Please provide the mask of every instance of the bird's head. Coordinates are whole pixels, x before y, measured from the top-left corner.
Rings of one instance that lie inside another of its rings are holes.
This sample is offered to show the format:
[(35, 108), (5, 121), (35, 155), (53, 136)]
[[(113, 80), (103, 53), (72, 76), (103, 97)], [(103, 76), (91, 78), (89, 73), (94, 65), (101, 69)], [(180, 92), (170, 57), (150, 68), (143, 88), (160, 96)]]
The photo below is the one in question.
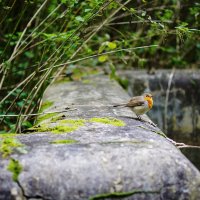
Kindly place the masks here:
[(143, 95), (145, 100), (148, 101), (148, 105), (150, 109), (152, 108), (153, 104), (153, 95), (149, 93), (146, 93)]

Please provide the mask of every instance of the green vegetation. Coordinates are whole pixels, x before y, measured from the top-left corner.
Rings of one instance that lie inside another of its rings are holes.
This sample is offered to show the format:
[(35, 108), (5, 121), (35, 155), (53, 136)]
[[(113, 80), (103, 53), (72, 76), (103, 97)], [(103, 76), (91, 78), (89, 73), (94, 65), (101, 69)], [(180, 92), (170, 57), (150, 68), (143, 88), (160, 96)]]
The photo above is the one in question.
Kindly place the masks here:
[[(38, 121), (42, 123), (33, 127), (29, 129), (30, 131), (41, 132), (51, 132), (57, 134), (67, 133), (72, 132), (76, 130), (80, 127), (85, 125), (86, 120), (82, 119), (69, 119), (59, 120), (62, 118), (58, 117), (59, 118), (55, 117), (57, 118), (53, 118), (53, 122), (51, 119), (49, 122), (43, 122), (43, 120)], [(57, 122), (57, 124), (55, 125), (52, 123)]]
[(1, 138), (5, 138), (12, 137), (10, 138), (17, 136), (19, 134), (13, 133), (0, 133), (0, 140)]
[[(19, 4), (18, 1), (0, 1), (0, 28), (1, 32), (0, 43), (0, 115), (7, 115), (5, 116), (0, 116), (0, 130), (8, 132), (19, 132), (30, 127), (36, 119), (32, 116), (21, 116), (21, 114), (27, 115), (31, 113), (37, 113), (44, 92), (47, 86), (54, 81), (58, 75), (64, 76), (65, 81), (81, 80), (90, 74), (104, 73), (115, 79), (126, 88), (129, 83), (115, 72), (118, 70), (131, 69), (135, 68), (145, 69), (150, 73), (156, 69), (173, 68), (197, 68), (199, 65), (200, 51), (199, 32), (200, 10), (199, 1), (186, 1), (171, 0), (157, 1), (131, 1), (101, 0), (85, 1), (73, 0), (69, 1), (65, 0), (57, 1), (39, 0), (37, 1), (23, 1)], [(40, 111), (52, 105), (52, 103), (47, 103)], [(61, 77), (56, 80), (60, 81)], [(12, 115), (18, 115), (18, 117)]]
[(47, 109), (53, 105), (53, 102), (49, 101), (44, 101), (46, 102), (43, 102), (39, 111), (39, 112), (43, 112)]
[(68, 140), (64, 139), (66, 140), (55, 140), (50, 143), (55, 144), (73, 144), (78, 142), (75, 140)]
[(49, 114), (45, 114), (38, 117), (36, 123), (35, 122), (36, 125), (48, 119), (53, 119), (54, 116), (59, 115), (56, 113), (47, 113)]
[(18, 181), (18, 177), (21, 172), (23, 169), (23, 168), (19, 161), (15, 159), (11, 158), (7, 169), (11, 172), (12, 172), (12, 175), (13, 181), (17, 182)]
[(23, 144), (19, 142), (16, 138), (12, 137), (3, 137), (5, 138), (0, 138), (0, 153), (2, 156), (4, 158), (12, 154), (15, 149), (17, 149), (21, 151), (21, 149), (23, 146)]
[(114, 118), (109, 117), (97, 118), (92, 118), (87, 120), (85, 119), (61, 119), (59, 116), (57, 119), (57, 117), (52, 120), (45, 122), (41, 121), (41, 123), (35, 126), (28, 129), (31, 132), (51, 132), (57, 134), (67, 133), (72, 132), (85, 125), (85, 123), (89, 122), (92, 123), (99, 123), (108, 124), (114, 126), (125, 126), (126, 124), (121, 120)]
[(56, 134), (59, 134), (72, 132), (78, 129), (78, 126), (72, 126), (68, 125), (70, 126), (65, 125), (61, 126), (63, 125), (58, 125), (54, 127), (53, 127), (51, 131)]
[(88, 121), (91, 122), (102, 123), (111, 125), (116, 126), (125, 126), (125, 123), (121, 120), (114, 118), (108, 118), (105, 117), (101, 118), (92, 118)]
[(131, 196), (135, 194), (148, 194), (159, 193), (159, 191), (150, 191), (136, 190), (132, 190), (134, 191), (124, 192), (115, 192), (109, 193), (99, 194), (89, 198), (89, 200), (103, 199), (112, 198), (118, 198), (122, 197), (120, 198)]
[(60, 120), (59, 123), (62, 124), (69, 124), (75, 126), (81, 126), (85, 125), (86, 120), (84, 119), (63, 119), (65, 120)]

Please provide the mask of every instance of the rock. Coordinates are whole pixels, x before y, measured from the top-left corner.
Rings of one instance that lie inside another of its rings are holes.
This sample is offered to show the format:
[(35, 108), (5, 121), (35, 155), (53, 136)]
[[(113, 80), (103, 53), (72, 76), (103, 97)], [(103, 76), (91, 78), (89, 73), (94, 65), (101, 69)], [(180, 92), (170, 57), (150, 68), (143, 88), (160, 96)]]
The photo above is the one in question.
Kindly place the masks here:
[[(77, 82), (54, 84), (49, 87), (45, 93), (44, 97), (45, 111), (48, 115), (38, 117), (35, 128), (31, 128), (33, 132), (16, 136), (8, 136), (13, 144), (12, 149), (12, 154), (8, 157), (0, 159), (0, 199), (19, 199), (78, 200), (114, 199), (139, 200), (162, 200), (200, 199), (200, 173), (181, 153), (175, 146), (163, 137), (160, 129), (151, 125), (147, 116), (143, 116), (145, 123), (132, 118), (136, 117), (132, 111), (127, 108), (114, 108), (113, 105), (119, 103), (126, 102), (129, 98), (125, 91), (115, 82), (110, 80), (105, 76), (88, 79), (87, 83)], [(16, 142), (15, 140), (19, 140), (24, 146), (13, 147)], [(10, 168), (10, 157), (15, 165)], [(49, 113), (55, 111), (62, 111), (59, 113)], [(6, 136), (0, 139), (1, 141), (5, 140)], [(15, 181), (12, 179), (15, 175)], [(15, 137), (14, 141), (11, 140)]]

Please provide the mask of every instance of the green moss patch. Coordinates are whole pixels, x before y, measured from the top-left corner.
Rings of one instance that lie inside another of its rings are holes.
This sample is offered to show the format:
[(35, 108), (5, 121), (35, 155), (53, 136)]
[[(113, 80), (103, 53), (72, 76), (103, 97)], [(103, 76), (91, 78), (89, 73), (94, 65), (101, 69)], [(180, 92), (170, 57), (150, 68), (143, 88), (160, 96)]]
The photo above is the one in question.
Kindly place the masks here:
[(60, 120), (58, 125), (53, 128), (52, 132), (58, 134), (63, 133), (67, 133), (72, 132), (76, 130), (80, 127), (85, 125), (86, 120), (82, 119), (67, 119), (63, 120)]
[(38, 124), (41, 123), (41, 122), (46, 120), (49, 119), (50, 119), (57, 115), (57, 113), (47, 113), (49, 114), (45, 114), (38, 117), (36, 123), (34, 124)]
[(23, 169), (23, 168), (19, 161), (12, 158), (11, 158), (7, 168), (11, 173), (12, 171), (12, 175), (13, 181), (18, 181), (18, 177), (21, 172)]
[(111, 118), (102, 117), (104, 118), (92, 118), (88, 121), (91, 122), (102, 123), (111, 125), (116, 126), (125, 126), (126, 124), (121, 120), (114, 118), (109, 117)]
[[(126, 124), (121, 120), (114, 118), (109, 118), (105, 117), (101, 118), (92, 118), (87, 120), (83, 119), (63, 119), (62, 116), (55, 116), (57, 117), (53, 117), (49, 122), (44, 122), (29, 129), (27, 129), (31, 132), (51, 132), (57, 134), (67, 133), (75, 131), (80, 127), (86, 125), (84, 124), (88, 122), (93, 123), (99, 123), (108, 124), (114, 126), (125, 126)], [(43, 120), (47, 118), (47, 117), (43, 117), (42, 121)], [(50, 117), (48, 114), (48, 119)]]
[(72, 132), (76, 130), (80, 127), (85, 125), (86, 120), (82, 119), (67, 119), (63, 120), (55, 121), (57, 122), (57, 126), (56, 124), (55, 127), (53, 123), (42, 123), (29, 129), (30, 132), (51, 132), (57, 134), (67, 133)]
[(12, 133), (1, 133), (0, 136), (0, 138), (13, 137), (17, 136), (18, 135), (20, 134)]
[(78, 142), (75, 140), (55, 140), (49, 143), (56, 144), (73, 144)]
[(14, 150), (15, 149), (19, 149), (20, 151), (20, 147), (21, 149), (24, 145), (17, 140), (16, 138), (10, 137), (4, 137), (6, 138), (2, 138), (0, 141), (0, 152), (2, 156), (3, 157), (5, 158), (6, 157), (10, 155), (11, 155)]
[(136, 190), (132, 190), (134, 191), (122, 192), (116, 192), (110, 193), (98, 194), (89, 198), (89, 200), (93, 200), (102, 199), (100, 200), (111, 198), (116, 198), (116, 199), (131, 196), (137, 194), (152, 194), (161, 192), (159, 191), (150, 191)]
[(52, 117), (51, 122), (56, 122), (62, 120), (63, 120), (63, 116), (54, 116), (56, 117)]
[(40, 109), (39, 112), (42, 112), (50, 107), (54, 104), (52, 101), (44, 101), (42, 104)]
[(85, 125), (86, 120), (84, 119), (65, 119), (58, 122), (61, 124), (69, 124), (75, 126), (81, 126)]
[(52, 133), (59, 134), (72, 132), (78, 129), (78, 127), (72, 126), (64, 126), (59, 125), (55, 126), (52, 130)]
[(41, 125), (37, 125), (28, 129), (28, 131), (33, 132), (47, 132), (52, 130), (52, 128), (48, 126), (50, 125), (48, 124), (39, 124)]

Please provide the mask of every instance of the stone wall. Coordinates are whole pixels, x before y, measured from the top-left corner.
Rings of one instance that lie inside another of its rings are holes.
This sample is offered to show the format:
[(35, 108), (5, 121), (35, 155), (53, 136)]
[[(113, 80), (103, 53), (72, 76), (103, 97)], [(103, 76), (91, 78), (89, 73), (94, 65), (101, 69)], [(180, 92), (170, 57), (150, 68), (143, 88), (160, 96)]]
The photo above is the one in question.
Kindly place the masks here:
[(172, 200), (185, 199), (195, 200), (200, 199), (200, 173), (184, 155), (168, 140), (159, 128), (151, 125), (147, 116), (143, 116), (144, 121), (139, 121), (134, 114), (129, 108), (116, 108), (112, 105), (129, 101), (129, 96), (115, 81), (111, 81), (108, 77), (101, 76), (78, 82), (66, 82), (50, 85), (45, 94), (42, 109), (43, 114), (39, 116), (34, 127), (26, 131), (26, 134), (8, 134), (0, 135), (0, 200), (95, 200), (99, 199), (110, 200), (114, 199), (133, 200)]

